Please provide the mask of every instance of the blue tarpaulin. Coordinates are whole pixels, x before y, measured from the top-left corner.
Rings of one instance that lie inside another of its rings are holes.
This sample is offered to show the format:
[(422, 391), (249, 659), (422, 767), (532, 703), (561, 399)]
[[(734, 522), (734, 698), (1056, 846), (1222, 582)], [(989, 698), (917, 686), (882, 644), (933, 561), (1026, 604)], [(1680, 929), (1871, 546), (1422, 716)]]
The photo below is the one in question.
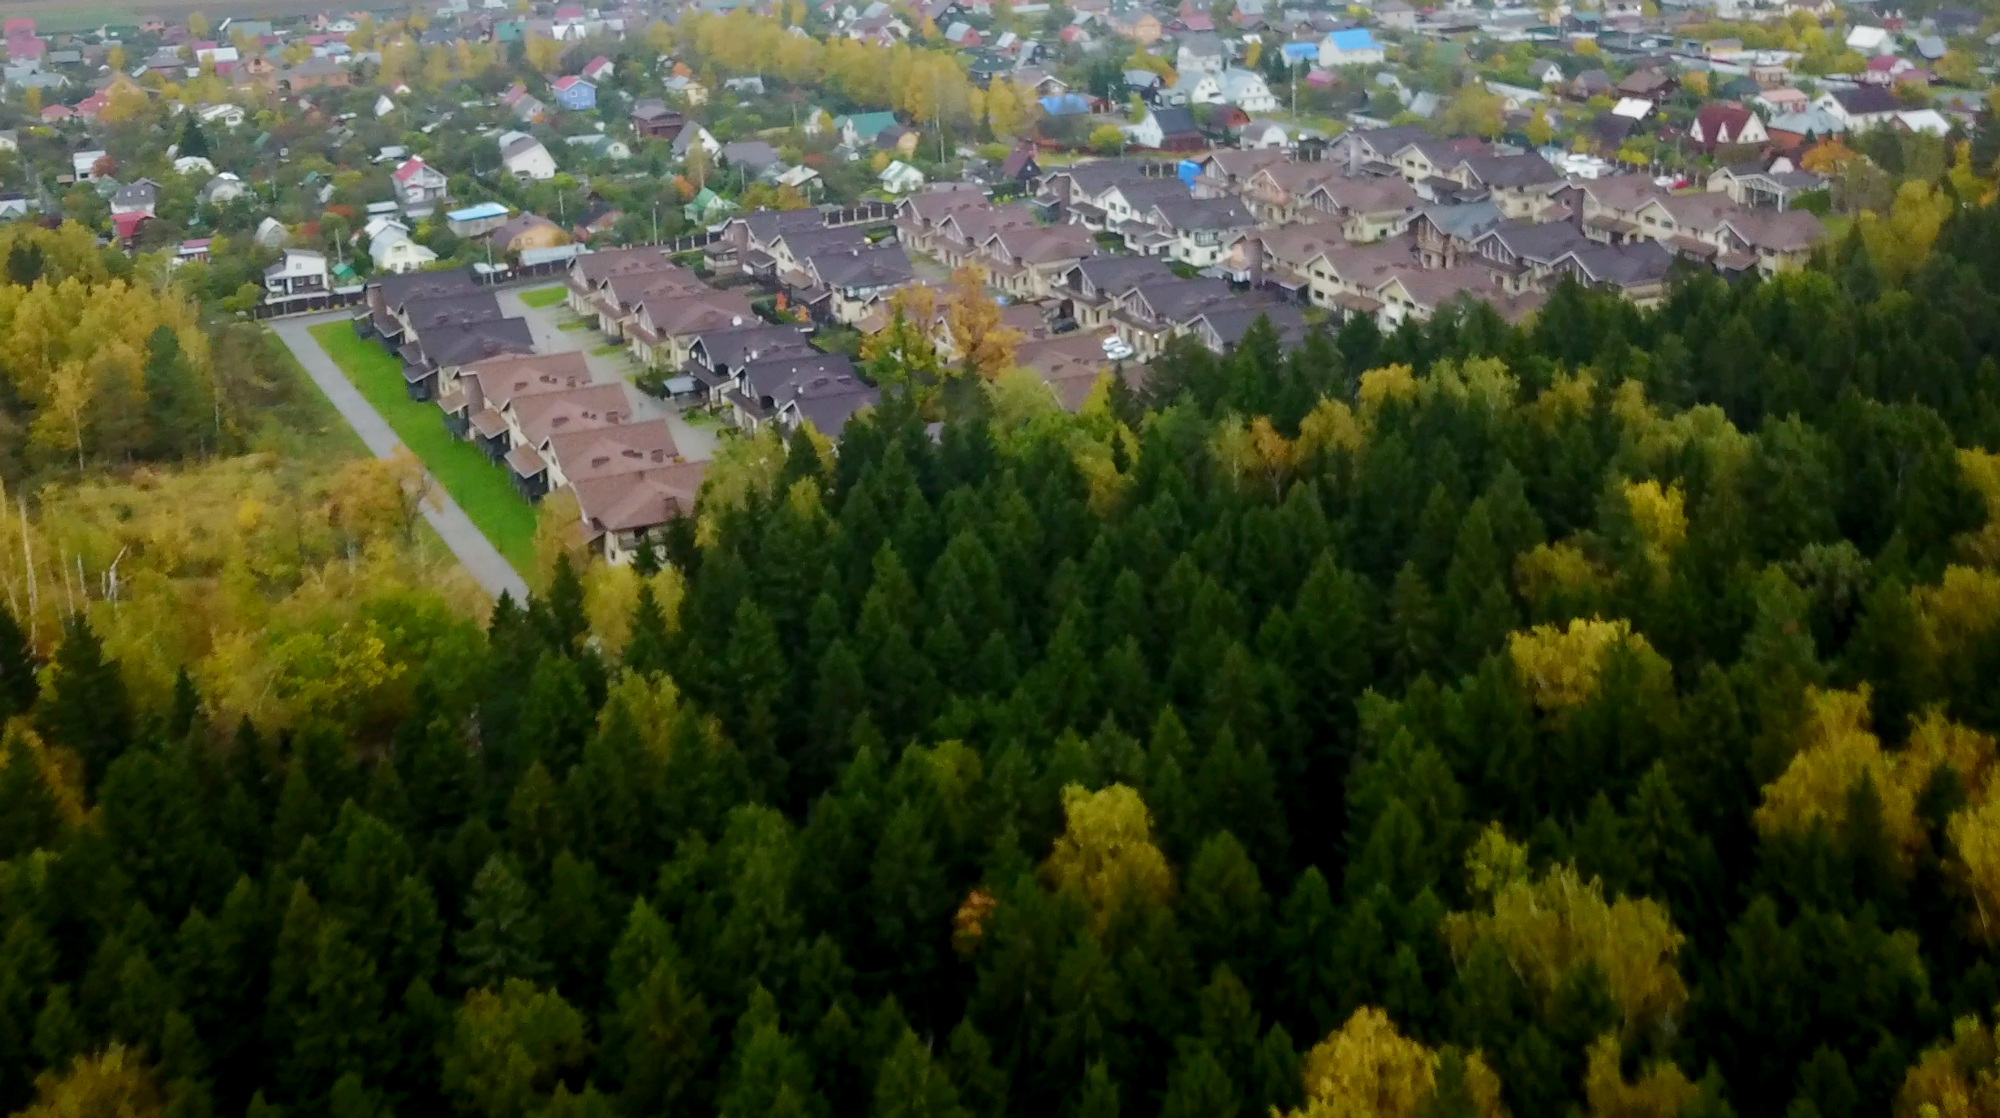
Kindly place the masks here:
[(1191, 188), (1200, 173), (1200, 168), (1198, 163), (1192, 160), (1180, 160), (1177, 167), (1177, 175), (1180, 180)]
[(1077, 115), (1090, 113), (1090, 101), (1080, 94), (1069, 93), (1042, 97), (1038, 100), (1047, 115), (1054, 116)]

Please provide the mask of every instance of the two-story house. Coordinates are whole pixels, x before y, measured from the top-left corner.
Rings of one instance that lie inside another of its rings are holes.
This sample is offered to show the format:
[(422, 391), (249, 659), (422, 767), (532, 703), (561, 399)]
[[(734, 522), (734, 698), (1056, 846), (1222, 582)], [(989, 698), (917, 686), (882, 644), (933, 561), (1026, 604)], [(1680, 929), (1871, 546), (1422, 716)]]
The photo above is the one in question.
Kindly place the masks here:
[(329, 290), (329, 270), (324, 252), (287, 248), (281, 259), (266, 269), (263, 274), (266, 301), (280, 301), (301, 296), (323, 294)]
[(398, 165), (391, 177), (397, 202), (405, 214), (414, 218), (429, 216), (449, 197), (448, 180), (444, 174), (425, 163), (422, 158), (413, 156)]
[(558, 106), (565, 111), (588, 111), (596, 106), (596, 85), (578, 75), (567, 75), (556, 80), (551, 86), (552, 93)]

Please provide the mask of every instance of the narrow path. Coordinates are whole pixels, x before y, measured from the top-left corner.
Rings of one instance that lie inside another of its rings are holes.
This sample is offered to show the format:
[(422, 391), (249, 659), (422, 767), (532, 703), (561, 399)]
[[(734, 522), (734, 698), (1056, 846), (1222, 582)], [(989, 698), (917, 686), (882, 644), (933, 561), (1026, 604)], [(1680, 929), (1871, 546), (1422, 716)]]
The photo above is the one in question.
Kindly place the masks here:
[[(391, 428), (307, 331), (313, 326), (350, 317), (348, 310), (277, 320), (270, 326), (371, 451), (380, 458), (390, 458), (400, 442)], [(526, 601), (527, 584), (433, 477), (433, 501), (424, 507), (423, 515), (465, 567), (496, 600), (505, 591), (518, 602)]]

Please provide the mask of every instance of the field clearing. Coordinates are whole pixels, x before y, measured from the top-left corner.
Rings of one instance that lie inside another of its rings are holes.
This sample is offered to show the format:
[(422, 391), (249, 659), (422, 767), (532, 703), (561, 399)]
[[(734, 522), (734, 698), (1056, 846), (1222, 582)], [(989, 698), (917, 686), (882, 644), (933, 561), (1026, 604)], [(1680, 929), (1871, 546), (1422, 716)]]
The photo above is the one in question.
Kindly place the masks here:
[(305, 0), (263, 0), (253, 3), (248, 0), (165, 0), (138, 8), (106, 4), (78, 4), (55, 0), (0, 0), (0, 18), (30, 17), (36, 19), (38, 32), (91, 30), (102, 26), (136, 27), (144, 16), (155, 16), (171, 21), (181, 21), (191, 12), (201, 11), (215, 23), (226, 17), (280, 18), (306, 15), (325, 9), (326, 5)]

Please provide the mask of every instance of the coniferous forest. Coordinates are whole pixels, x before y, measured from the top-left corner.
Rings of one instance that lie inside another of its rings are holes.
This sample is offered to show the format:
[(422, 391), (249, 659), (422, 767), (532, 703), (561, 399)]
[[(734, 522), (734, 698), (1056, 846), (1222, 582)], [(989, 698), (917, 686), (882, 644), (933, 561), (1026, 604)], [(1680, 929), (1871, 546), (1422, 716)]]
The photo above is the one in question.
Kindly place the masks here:
[[(2000, 696), (2000, 211), (1964, 209), (1909, 274), (1889, 276), (1857, 235), (1806, 272), (1763, 283), (1688, 278), (1657, 312), (1567, 287), (1520, 329), (1471, 308), (1390, 335), (1352, 324), (1286, 355), (1260, 330), (1226, 358), (1178, 348), (1138, 394), (1108, 381), (1076, 416), (1018, 378), (899, 387), (831, 449), (808, 436), (743, 438), (715, 463), (701, 507), (659, 556), (614, 584), (563, 559), (531, 602), (502, 601), (485, 623), (438, 621), (417, 655), (328, 640), (316, 681), (245, 717), (196, 671), (147, 689), (101, 637), (119, 602), (74, 611), (58, 639), (0, 620), (0, 1105), (38, 1115), (384, 1118), (388, 1115), (979, 1118), (1786, 1115), (2000, 1115)], [(413, 613), (414, 591), (341, 631)]]

